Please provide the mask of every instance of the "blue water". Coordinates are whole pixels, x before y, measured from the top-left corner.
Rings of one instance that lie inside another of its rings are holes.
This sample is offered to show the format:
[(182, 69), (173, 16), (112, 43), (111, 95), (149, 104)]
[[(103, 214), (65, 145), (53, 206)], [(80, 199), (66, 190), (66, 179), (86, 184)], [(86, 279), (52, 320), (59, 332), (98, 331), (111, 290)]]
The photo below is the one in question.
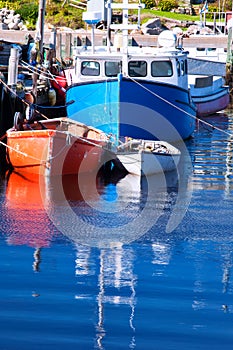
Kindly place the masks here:
[(193, 139), (186, 142), (187, 152), (184, 151), (179, 170), (165, 176), (157, 176), (140, 182), (133, 177), (98, 179), (96, 186), (92, 178), (82, 179), (81, 191), (77, 186), (77, 178), (69, 178), (62, 182), (65, 194), (61, 193), (61, 180), (41, 181), (13, 174), (2, 178), (0, 185), (0, 210), (1, 214), (0, 241), (1, 262), (0, 267), (1, 286), (0, 291), (0, 350), (73, 349), (124, 349), (154, 350), (187, 349), (232, 349), (233, 337), (233, 283), (232, 279), (233, 247), (233, 165), (232, 152), (233, 118), (230, 110), (205, 120), (210, 124), (215, 125), (217, 130), (208, 125), (198, 124)]

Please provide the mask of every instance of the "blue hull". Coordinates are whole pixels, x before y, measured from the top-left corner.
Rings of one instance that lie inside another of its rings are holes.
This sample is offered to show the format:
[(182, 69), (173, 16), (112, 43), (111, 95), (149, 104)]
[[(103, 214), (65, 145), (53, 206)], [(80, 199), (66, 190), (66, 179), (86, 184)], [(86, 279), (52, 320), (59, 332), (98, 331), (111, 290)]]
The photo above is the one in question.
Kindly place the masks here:
[(117, 140), (119, 136), (126, 136), (143, 139), (157, 139), (169, 141), (176, 141), (190, 137), (194, 130), (195, 124), (196, 111), (194, 106), (190, 99), (189, 93), (185, 90), (173, 85), (154, 82), (140, 81), (136, 82), (126, 78), (106, 81), (82, 83), (73, 85), (68, 88), (66, 96), (67, 102), (74, 100), (75, 102), (67, 107), (67, 111), (68, 117), (99, 128), (105, 132), (114, 135)]

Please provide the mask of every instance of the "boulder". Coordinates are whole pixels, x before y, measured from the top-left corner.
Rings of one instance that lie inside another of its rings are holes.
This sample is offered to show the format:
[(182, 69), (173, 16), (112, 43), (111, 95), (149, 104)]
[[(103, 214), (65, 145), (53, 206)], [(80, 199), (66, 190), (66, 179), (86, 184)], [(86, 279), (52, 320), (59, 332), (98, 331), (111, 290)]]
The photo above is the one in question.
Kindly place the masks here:
[(142, 34), (156, 35), (160, 34), (163, 31), (160, 19), (158, 18), (154, 18), (149, 20), (141, 26), (141, 31), (144, 33)]
[(20, 30), (27, 30), (26, 26), (24, 25), (22, 20), (20, 14), (16, 14), (14, 10), (9, 10), (5, 8), (1, 8), (3, 9), (0, 9), (0, 19), (1, 29)]

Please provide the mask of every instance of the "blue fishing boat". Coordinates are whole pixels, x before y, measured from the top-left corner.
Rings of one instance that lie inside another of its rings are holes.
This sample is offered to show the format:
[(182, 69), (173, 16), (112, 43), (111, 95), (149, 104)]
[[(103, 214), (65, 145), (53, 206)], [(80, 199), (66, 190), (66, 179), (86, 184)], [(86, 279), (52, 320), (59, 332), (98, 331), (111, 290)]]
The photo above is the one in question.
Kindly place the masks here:
[[(128, 23), (128, 9), (140, 8), (142, 4), (128, 4), (128, 0), (123, 0), (123, 4), (107, 3), (108, 8), (122, 8), (122, 24), (114, 25), (109, 25), (110, 30), (115, 28), (121, 31), (115, 34), (113, 46), (109, 37), (106, 46), (98, 47), (93, 46), (77, 47), (73, 49), (74, 58), (74, 68), (66, 71), (66, 75), (69, 86), (66, 95), (67, 101), (75, 101), (67, 107), (67, 114), (71, 118), (96, 127), (111, 135), (116, 140), (124, 136), (140, 139), (158, 139), (172, 142), (190, 137), (194, 130), (196, 117), (196, 108), (192, 101), (188, 86), (187, 59), (187, 52), (176, 48), (176, 36), (170, 31), (165, 31), (160, 34), (159, 41), (160, 47), (141, 47), (128, 45), (128, 30), (135, 28)], [(85, 12), (84, 19), (94, 27), (95, 20), (98, 21), (98, 12)]]

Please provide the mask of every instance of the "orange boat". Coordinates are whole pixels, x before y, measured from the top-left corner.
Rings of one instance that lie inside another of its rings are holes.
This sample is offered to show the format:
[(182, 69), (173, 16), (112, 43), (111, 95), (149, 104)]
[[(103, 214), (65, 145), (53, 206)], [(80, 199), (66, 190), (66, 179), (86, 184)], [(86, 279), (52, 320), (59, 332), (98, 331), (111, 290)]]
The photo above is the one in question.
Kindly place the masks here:
[(74, 174), (81, 173), (92, 172), (100, 168), (104, 160), (104, 156), (107, 152), (108, 138), (103, 132), (97, 129), (72, 120), (68, 118), (57, 118), (53, 119), (37, 121), (30, 124), (24, 123), (7, 131), (7, 157), (14, 170), (38, 174), (46, 176)]

